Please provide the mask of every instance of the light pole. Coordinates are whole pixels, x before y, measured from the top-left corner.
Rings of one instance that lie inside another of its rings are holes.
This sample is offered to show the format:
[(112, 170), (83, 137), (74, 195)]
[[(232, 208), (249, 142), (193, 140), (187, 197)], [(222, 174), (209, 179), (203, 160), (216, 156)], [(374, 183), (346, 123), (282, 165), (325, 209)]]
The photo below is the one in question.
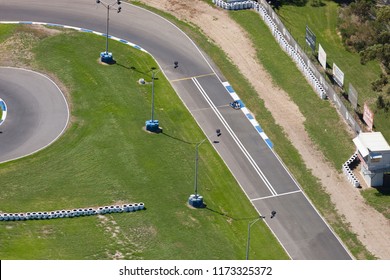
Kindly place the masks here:
[(258, 221), (265, 218), (265, 216), (259, 216), (258, 218), (248, 223), (248, 234), (247, 238), (246, 255), (246, 260), (250, 259), (249, 258), (249, 254), (250, 238), (250, 232), (251, 226), (255, 224)]
[[(110, 4), (108, 4), (102, 1), (98, 0), (96, 0), (97, 5), (98, 4), (102, 4), (107, 10), (106, 25), (106, 48), (105, 52), (102, 52), (100, 53), (101, 61), (102, 62), (109, 64), (113, 64), (114, 62), (114, 60), (112, 55), (113, 54), (108, 52), (108, 48), (109, 30), (109, 14), (110, 10), (116, 10), (118, 14), (121, 10), (121, 7), (119, 6), (121, 3), (122, 2), (118, 0)], [(113, 7), (116, 5), (118, 5), (118, 7)]]
[(157, 69), (153, 67), (151, 68), (152, 74), (152, 95), (151, 114), (151, 119), (145, 122), (146, 130), (152, 132), (157, 132), (159, 129), (159, 121), (154, 119), (154, 85), (155, 75), (159, 73), (162, 70), (160, 69), (156, 71), (154, 70)]
[[(151, 119), (146, 121), (145, 124), (146, 130), (152, 132), (161, 132), (159, 126), (159, 121), (154, 119), (154, 84), (155, 76), (163, 69), (161, 68), (156, 71), (156, 68), (154, 67), (151, 68), (152, 74), (152, 95), (151, 114)], [(176, 60), (173, 65), (175, 70), (178, 66), (178, 62)]]
[[(196, 144), (195, 151), (195, 171), (194, 190), (194, 194), (191, 194), (188, 200), (189, 205), (190, 205), (195, 208), (199, 208), (203, 206), (203, 197), (198, 194), (198, 162), (199, 156), (198, 154), (199, 146), (203, 144), (208, 138), (206, 136), (206, 138)], [(215, 135), (212, 135), (218, 137), (222, 135), (220, 129), (217, 129)]]

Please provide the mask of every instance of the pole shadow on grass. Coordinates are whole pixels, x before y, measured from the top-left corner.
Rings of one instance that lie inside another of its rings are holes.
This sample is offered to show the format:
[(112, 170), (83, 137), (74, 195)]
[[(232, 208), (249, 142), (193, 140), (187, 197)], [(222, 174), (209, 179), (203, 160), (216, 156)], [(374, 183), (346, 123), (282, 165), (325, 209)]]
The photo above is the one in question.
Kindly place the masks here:
[[(117, 62), (116, 65), (118, 65), (118, 66), (126, 69), (129, 70), (142, 74), (147, 75), (151, 77), (153, 76), (149, 74), (151, 73), (149, 72), (153, 72), (151, 71), (153, 70), (149, 69), (146, 71), (139, 70), (134, 66), (128, 66), (121, 64)], [(154, 80), (158, 80), (157, 76), (156, 78), (155, 76)]]
[(234, 221), (251, 221), (257, 218), (259, 218), (259, 216), (240, 218), (234, 217), (227, 214), (211, 208), (206, 205), (205, 206), (201, 208), (204, 209), (214, 213), (221, 216), (226, 217)]
[(117, 62), (116, 65), (120, 67), (124, 68), (128, 70), (131, 70), (138, 73), (147, 75), (149, 71), (147, 72), (142, 71), (137, 69), (136, 67), (132, 66), (128, 66), (121, 64)]
[(176, 137), (172, 135), (170, 135), (164, 132), (161, 132), (161, 134), (177, 141), (187, 144), (192, 145), (197, 144), (194, 142), (190, 142), (180, 138)]

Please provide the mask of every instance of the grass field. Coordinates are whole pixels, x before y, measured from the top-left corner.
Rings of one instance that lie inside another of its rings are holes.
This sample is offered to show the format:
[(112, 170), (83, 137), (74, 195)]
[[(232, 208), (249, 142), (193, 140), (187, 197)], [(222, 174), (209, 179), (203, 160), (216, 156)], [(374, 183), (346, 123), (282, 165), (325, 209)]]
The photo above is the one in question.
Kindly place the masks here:
[[(192, 142), (200, 141), (205, 137), (161, 73), (155, 83), (156, 97), (156, 116), (164, 129), (164, 134), (148, 134), (142, 128), (146, 120), (150, 118), (151, 86), (136, 83), (140, 77), (150, 81), (149, 69), (157, 64), (148, 55), (116, 42), (109, 42), (118, 64), (110, 66), (98, 64), (98, 57), (104, 46), (104, 38), (73, 32), (67, 32), (37, 40), (32, 51), (35, 58), (27, 63), (31, 67), (47, 73), (54, 73), (70, 92), (71, 116), (71, 126), (60, 139), (48, 148), (30, 157), (0, 165), (0, 174), (2, 181), (0, 197), (1, 212), (41, 211), (107, 205), (124, 202), (144, 202), (147, 210), (135, 213), (65, 219), (0, 223), (0, 259), (110, 259), (114, 258), (137, 259), (244, 259), (248, 223), (257, 217), (256, 212), (210, 144), (203, 144), (200, 149), (199, 189), (207, 204), (207, 209), (189, 209), (186, 202), (193, 189), (194, 146), (176, 139)], [(287, 259), (288, 257), (264, 223), (256, 223), (252, 229), (250, 258), (265, 259)], [(1, 35), (5, 29), (8, 33), (4, 40), (19, 29), (0, 25)]]
[[(287, 138), (282, 129), (276, 124), (270, 113), (265, 107), (263, 102), (247, 80), (231, 62), (226, 56), (222, 50), (215, 45), (197, 28), (178, 20), (174, 17), (168, 14), (147, 6), (143, 5), (138, 2), (132, 2), (150, 10), (166, 18), (178, 26), (195, 41), (198, 46), (208, 54), (216, 64), (226, 78), (237, 92), (248, 108), (252, 111), (263, 128), (275, 145), (274, 149), (282, 159), (316, 207), (344, 242), (355, 257), (359, 259), (370, 259), (375, 258), (362, 245), (357, 238), (355, 234), (350, 231), (348, 223), (336, 212), (328, 194), (324, 191), (319, 183), (302, 161), (300, 155)], [(321, 101), (317, 97), (316, 101)], [(293, 64), (291, 59), (289, 63)], [(278, 52), (278, 49), (273, 50)]]
[(390, 206), (389, 208), (390, 202), (390, 192), (389, 190), (380, 192), (374, 188), (370, 188), (363, 191), (362, 190), (362, 194), (366, 201), (378, 211), (382, 213), (387, 219), (390, 219)]
[[(319, 42), (327, 54), (327, 63), (331, 68), (334, 62), (345, 74), (344, 89), (348, 92), (349, 82), (353, 85), (358, 92), (359, 96), (359, 109), (361, 113), (365, 101), (368, 102), (373, 110), (375, 109), (375, 103), (377, 95), (371, 88), (371, 82), (377, 80), (381, 71), (378, 61), (372, 61), (364, 65), (360, 64), (360, 55), (346, 50), (342, 43), (340, 35), (337, 30), (338, 10), (339, 6), (336, 2), (330, 1), (322, 1), (326, 5), (319, 7), (312, 7), (309, 0), (306, 6), (301, 7), (289, 5), (282, 6), (277, 12), (284, 24), (303, 48), (305, 44), (305, 27), (307, 24), (317, 37), (317, 50)], [(382, 110), (375, 113), (375, 127), (376, 131), (381, 131), (387, 140), (390, 141), (389, 113), (384, 113)]]

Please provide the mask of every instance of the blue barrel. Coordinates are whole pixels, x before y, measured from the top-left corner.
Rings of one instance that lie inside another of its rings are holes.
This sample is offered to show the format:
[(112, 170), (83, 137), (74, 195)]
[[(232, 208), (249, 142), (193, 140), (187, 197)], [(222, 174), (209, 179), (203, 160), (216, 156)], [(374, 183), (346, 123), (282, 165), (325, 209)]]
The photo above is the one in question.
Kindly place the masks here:
[(6, 213), (4, 213), (3, 216), (3, 220), (5, 221), (9, 221), (9, 215)]
[(141, 202), (139, 204), (139, 210), (143, 210), (144, 208), (144, 204), (145, 203)]

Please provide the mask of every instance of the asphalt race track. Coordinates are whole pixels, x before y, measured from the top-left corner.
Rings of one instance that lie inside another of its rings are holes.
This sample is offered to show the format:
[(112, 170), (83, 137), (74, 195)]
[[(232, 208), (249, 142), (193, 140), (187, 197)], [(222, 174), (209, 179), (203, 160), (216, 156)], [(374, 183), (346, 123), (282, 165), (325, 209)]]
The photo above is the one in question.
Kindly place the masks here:
[[(351, 255), (308, 200), (298, 185), (275, 154), (241, 110), (234, 110), (227, 105), (233, 100), (223, 83), (227, 81), (186, 35), (173, 25), (159, 16), (137, 7), (123, 3), (121, 13), (110, 16), (110, 34), (137, 44), (152, 54), (159, 64), (174, 88), (206, 135), (213, 135), (217, 127), (223, 131), (219, 144), (212, 144), (223, 159), (258, 212), (266, 216), (265, 221), (292, 259), (352, 259)], [(0, 21), (27, 21), (52, 23), (79, 27), (105, 33), (106, 9), (96, 5), (94, 0), (63, 1), (59, 0), (20, 0), (8, 1), (0, 0)], [(179, 68), (173, 69), (173, 61), (179, 61)], [(276, 215), (271, 219), (270, 215), (271, 211), (276, 211)], [(0, 95), (6, 102), (7, 98)]]
[(32, 71), (14, 68), (6, 68), (0, 67), (0, 96), (6, 103), (8, 108), (7, 113), (7, 118), (0, 128), (0, 162), (10, 161), (36, 152), (44, 148), (49, 145), (59, 137), (67, 126), (69, 115), (67, 103), (62, 93), (59, 89), (50, 79), (43, 75)]

